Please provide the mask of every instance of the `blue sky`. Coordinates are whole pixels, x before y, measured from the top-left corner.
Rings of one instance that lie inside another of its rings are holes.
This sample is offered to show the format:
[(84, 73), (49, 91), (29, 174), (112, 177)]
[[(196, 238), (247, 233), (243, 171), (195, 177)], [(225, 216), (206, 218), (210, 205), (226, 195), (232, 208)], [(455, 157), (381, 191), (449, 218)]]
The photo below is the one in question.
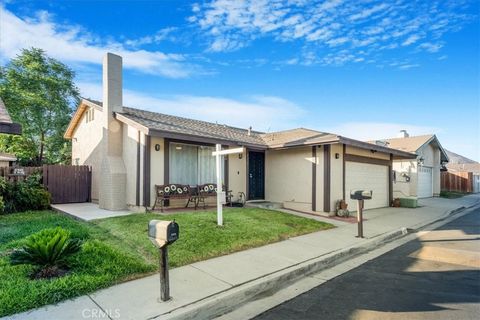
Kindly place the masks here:
[(316, 1), (293, 0), (251, 1), (21, 1), (9, 0), (0, 5), (0, 63), (4, 64), (18, 53), (21, 48), (34, 46), (45, 49), (49, 55), (63, 61), (77, 72), (77, 83), (85, 97), (101, 99), (101, 63), (103, 54), (108, 50), (124, 57), (124, 105), (244, 127), (265, 131), (279, 130), (300, 126), (335, 133), (362, 140), (394, 137), (400, 129), (407, 129), (412, 135), (436, 133), (445, 148), (480, 161), (479, 1), (419, 1), (403, 0), (381, 1), (344, 1), (338, 0)]

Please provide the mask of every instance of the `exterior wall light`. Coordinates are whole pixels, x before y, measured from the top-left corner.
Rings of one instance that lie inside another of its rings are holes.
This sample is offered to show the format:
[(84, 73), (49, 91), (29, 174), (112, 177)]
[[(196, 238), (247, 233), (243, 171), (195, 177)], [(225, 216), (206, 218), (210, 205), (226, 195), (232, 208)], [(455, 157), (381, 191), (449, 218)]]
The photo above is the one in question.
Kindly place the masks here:
[(239, 153), (238, 156), (239, 159), (242, 159), (243, 158), (243, 154), (241, 153)]
[(335, 153), (335, 159), (339, 159), (340, 156), (339, 153)]
[(421, 157), (417, 160), (418, 165), (423, 166), (424, 164), (424, 159), (425, 158)]
[(156, 151), (160, 151), (161, 147), (160, 144), (155, 144), (155, 149)]

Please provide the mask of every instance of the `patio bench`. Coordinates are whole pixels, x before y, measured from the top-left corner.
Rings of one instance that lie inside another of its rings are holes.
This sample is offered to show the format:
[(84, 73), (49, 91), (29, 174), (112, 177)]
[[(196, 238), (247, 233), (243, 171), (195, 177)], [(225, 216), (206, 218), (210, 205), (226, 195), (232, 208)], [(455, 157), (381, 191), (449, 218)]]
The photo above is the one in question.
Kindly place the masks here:
[(186, 209), (192, 201), (194, 204), (196, 209), (198, 205), (197, 199), (198, 201), (197, 195), (195, 191), (192, 187), (188, 185), (178, 184), (169, 184), (165, 185), (155, 185), (155, 191), (156, 197), (154, 205), (151, 210), (155, 210), (156, 206), (160, 205), (162, 213), (165, 206), (166, 206), (166, 202), (175, 199), (184, 199), (188, 200), (185, 206)]
[[(198, 192), (197, 201), (197, 208), (201, 202), (202, 204), (203, 202), (203, 207), (205, 210), (206, 206), (205, 199), (211, 197), (216, 197), (217, 195), (217, 191), (216, 184), (212, 183), (208, 183), (206, 184), (198, 185), (197, 188)], [(230, 202), (232, 197), (231, 190), (230, 190), (226, 192), (226, 199), (227, 203)], [(226, 189), (225, 185), (222, 185), (222, 191), (226, 191)]]

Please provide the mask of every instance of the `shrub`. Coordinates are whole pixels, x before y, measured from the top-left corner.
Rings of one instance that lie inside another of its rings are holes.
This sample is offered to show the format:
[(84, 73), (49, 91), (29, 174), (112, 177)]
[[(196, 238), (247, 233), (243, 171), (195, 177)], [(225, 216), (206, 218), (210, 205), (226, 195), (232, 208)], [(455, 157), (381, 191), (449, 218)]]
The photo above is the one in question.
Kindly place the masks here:
[(67, 261), (69, 257), (76, 253), (81, 249), (82, 241), (79, 239), (71, 239), (70, 232), (62, 228), (58, 227), (51, 229), (45, 229), (26, 238), (26, 243), (21, 249), (17, 249), (12, 252), (10, 256), (10, 261), (12, 265), (25, 264), (35, 265), (37, 268), (34, 273), (34, 278), (49, 278), (58, 276), (64, 274), (68, 265)]
[[(7, 213), (30, 210), (41, 210), (49, 208), (51, 195), (45, 190), (40, 182), (41, 178), (39, 174), (33, 174), (26, 178), (25, 180), (14, 183), (6, 181), (4, 178), (0, 179), (0, 197), (3, 201), (0, 201), (0, 213)], [(3, 202), (3, 210), (1, 203)]]

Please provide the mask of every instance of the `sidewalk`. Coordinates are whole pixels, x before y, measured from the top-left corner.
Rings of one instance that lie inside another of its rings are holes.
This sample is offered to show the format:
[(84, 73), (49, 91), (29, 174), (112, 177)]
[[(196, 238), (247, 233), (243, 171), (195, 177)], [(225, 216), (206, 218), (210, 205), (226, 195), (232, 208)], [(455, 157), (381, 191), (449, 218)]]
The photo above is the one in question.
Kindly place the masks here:
[(356, 239), (357, 224), (337, 223), (337, 228), (292, 238), (281, 242), (212, 259), (170, 270), (170, 284), (172, 300), (158, 303), (159, 291), (159, 276), (155, 275), (117, 285), (97, 292), (58, 304), (15, 315), (10, 319), (67, 319), (100, 318), (107, 319), (105, 312), (112, 319), (205, 319), (232, 310), (235, 306), (253, 299), (260, 294), (271, 294), (281, 287), (311, 272), (327, 268), (375, 248), (405, 232), (405, 228), (416, 229), (446, 217), (453, 211), (465, 207), (470, 207), (480, 202), (480, 194), (455, 199), (447, 199), (437, 198), (420, 200), (421, 207), (416, 209), (400, 208), (387, 208), (364, 211), (365, 218), (364, 229), (365, 239)]

